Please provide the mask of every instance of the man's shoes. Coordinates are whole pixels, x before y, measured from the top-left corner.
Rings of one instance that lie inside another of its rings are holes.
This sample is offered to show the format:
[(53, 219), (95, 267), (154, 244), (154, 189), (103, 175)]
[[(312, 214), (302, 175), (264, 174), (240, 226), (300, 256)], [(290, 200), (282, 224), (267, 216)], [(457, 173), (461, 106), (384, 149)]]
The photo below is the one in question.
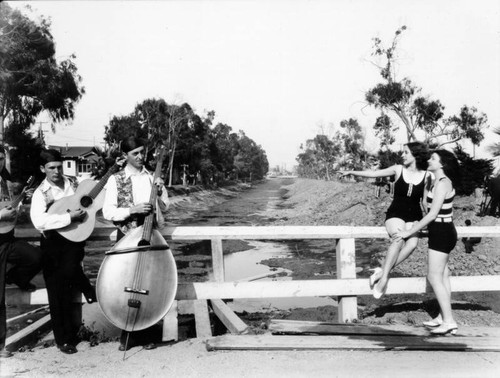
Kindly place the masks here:
[(126, 348), (125, 344), (120, 343), (118, 350), (123, 352), (123, 351), (128, 350), (132, 347), (131, 346), (127, 346)]
[(154, 343), (149, 343), (143, 346), (145, 347), (142, 347), (146, 350), (150, 350), (158, 348), (156, 347), (158, 346)]
[(26, 283), (27, 284), (20, 285), (12, 281), (8, 280), (6, 280), (5, 283), (8, 284), (16, 284), (21, 290), (29, 292), (33, 292), (37, 289), (35, 285), (30, 282)]
[(31, 283), (24, 284), (26, 285), (20, 286), (20, 288), (21, 290), (29, 292), (33, 292), (37, 290), (37, 289), (35, 285)]
[(13, 353), (5, 349), (1, 349), (0, 352), (0, 358), (8, 358), (13, 356)]
[(58, 345), (58, 347), (60, 350), (62, 352), (66, 354), (72, 354), (77, 353), (77, 351), (76, 347), (70, 344), (64, 344), (62, 345)]

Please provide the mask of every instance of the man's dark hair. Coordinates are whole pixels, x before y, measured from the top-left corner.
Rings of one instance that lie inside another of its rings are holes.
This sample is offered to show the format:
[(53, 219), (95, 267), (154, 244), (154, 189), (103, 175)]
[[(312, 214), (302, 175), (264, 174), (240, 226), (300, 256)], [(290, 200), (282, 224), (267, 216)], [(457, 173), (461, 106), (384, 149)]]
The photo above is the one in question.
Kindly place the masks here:
[(120, 143), (121, 151), (124, 153), (128, 153), (128, 152), (140, 147), (145, 146), (145, 144), (143, 140), (138, 138), (134, 136), (130, 136), (128, 137), (123, 139)]
[(47, 149), (42, 151), (40, 154), (40, 161), (41, 165), (44, 165), (50, 162), (57, 161), (63, 162), (61, 161), (63, 161), (61, 153), (57, 150), (53, 149)]

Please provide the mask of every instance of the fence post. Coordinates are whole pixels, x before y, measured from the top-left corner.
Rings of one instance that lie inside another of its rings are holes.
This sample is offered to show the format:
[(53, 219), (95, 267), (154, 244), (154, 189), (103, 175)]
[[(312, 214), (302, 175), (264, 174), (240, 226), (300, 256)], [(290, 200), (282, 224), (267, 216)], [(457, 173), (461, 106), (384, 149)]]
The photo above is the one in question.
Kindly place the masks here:
[[(346, 239), (337, 239), (336, 250), (337, 280), (338, 279), (356, 278), (355, 253), (355, 238), (348, 238)], [(357, 319), (357, 296), (338, 296), (338, 319), (339, 323), (351, 322), (352, 320)]]
[(224, 265), (223, 256), (222, 239), (220, 238), (211, 238), (211, 247), (213, 266), (214, 280), (217, 282), (224, 282), (225, 278)]

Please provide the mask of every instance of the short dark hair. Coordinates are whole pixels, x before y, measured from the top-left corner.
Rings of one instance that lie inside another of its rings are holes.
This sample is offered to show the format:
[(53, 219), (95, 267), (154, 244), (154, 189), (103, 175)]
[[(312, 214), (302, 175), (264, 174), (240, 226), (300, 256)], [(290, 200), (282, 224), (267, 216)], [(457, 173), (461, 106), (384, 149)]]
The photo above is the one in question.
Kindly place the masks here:
[(145, 144), (143, 140), (137, 137), (134, 136), (130, 136), (125, 138), (120, 142), (120, 147), (122, 152), (124, 153), (128, 153), (128, 152), (140, 147), (145, 146)]
[(460, 173), (460, 168), (458, 160), (455, 155), (451, 152), (447, 150), (441, 149), (437, 149), (435, 150), (431, 151), (439, 156), (441, 165), (443, 166), (443, 171), (446, 176), (451, 180), (454, 187), (457, 187), (460, 183), (461, 174)]
[(46, 149), (41, 151), (40, 156), (40, 161), (41, 165), (44, 165), (50, 162), (57, 161), (63, 162), (61, 161), (63, 161), (61, 153), (57, 150), (53, 149)]
[(415, 159), (416, 164), (416, 168), (420, 170), (427, 170), (428, 166), (428, 160), (430, 156), (429, 151), (427, 145), (421, 142), (410, 142), (406, 144), (406, 145)]

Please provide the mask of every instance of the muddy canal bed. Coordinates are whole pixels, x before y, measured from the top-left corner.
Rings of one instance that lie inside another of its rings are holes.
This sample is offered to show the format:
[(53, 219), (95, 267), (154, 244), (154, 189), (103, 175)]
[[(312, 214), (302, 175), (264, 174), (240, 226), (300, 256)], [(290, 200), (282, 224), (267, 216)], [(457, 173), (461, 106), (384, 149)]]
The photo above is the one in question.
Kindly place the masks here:
[[(279, 241), (239, 240), (223, 240), (223, 248), (225, 271), (225, 281), (238, 281), (257, 276), (263, 276), (279, 271), (276, 275), (261, 280), (316, 279), (330, 279), (336, 277), (335, 240), (283, 240)], [(169, 225), (202, 227), (207, 226), (263, 226), (272, 224), (278, 219), (268, 216), (282, 204), (286, 185), (293, 183), (293, 179), (271, 179), (254, 185), (243, 190), (225, 191), (220, 195), (214, 196), (213, 192), (195, 193), (196, 200), (188, 201), (173, 198), (169, 221)], [(210, 240), (202, 241), (169, 242), (178, 268), (179, 282), (200, 282), (212, 280), (211, 245)], [(285, 310), (298, 307), (315, 307), (325, 305), (337, 305), (334, 298), (297, 298), (281, 299), (235, 300), (230, 304), (235, 311), (253, 312), (280, 309)], [(88, 242), (85, 269), (91, 280), (95, 281), (103, 256), (103, 251), (112, 247), (112, 242)], [(368, 266), (369, 260), (366, 253), (358, 253), (357, 267)]]

